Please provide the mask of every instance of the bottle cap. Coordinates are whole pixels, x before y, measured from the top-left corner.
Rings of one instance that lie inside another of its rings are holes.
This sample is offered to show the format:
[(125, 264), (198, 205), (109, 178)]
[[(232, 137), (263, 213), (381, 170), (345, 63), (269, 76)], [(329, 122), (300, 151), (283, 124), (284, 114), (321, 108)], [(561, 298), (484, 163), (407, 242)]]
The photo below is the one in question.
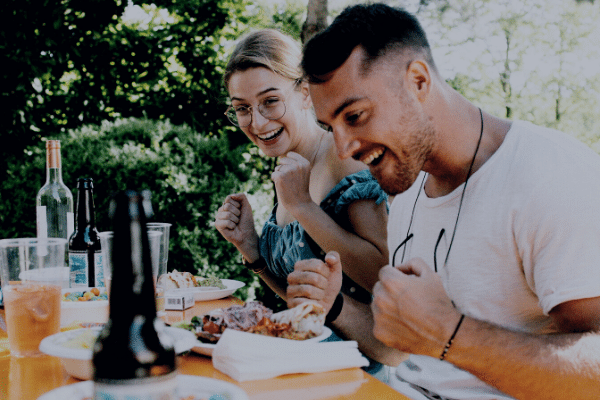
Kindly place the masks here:
[(93, 189), (93, 178), (84, 178), (80, 177), (77, 181), (77, 188), (82, 188), (86, 189), (88, 188)]
[(48, 140), (46, 143), (46, 148), (47, 150), (56, 149), (61, 149), (60, 140)]

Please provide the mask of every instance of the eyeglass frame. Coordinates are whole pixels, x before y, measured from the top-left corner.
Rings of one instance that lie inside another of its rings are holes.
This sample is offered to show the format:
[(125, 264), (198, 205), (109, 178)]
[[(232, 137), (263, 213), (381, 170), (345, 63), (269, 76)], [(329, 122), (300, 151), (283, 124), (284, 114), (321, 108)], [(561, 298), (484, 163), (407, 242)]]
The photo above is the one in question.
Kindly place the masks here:
[[(296, 79), (291, 86), (288, 93), (282, 98), (279, 100), (282, 102), (284, 109), (282, 115), (276, 118), (270, 118), (264, 115), (261, 111), (261, 107), (265, 101), (260, 102), (258, 106), (256, 107), (261, 116), (265, 118), (273, 121), (278, 120), (284, 117), (286, 112), (287, 112), (287, 108), (284, 100), (288, 97), (296, 86), (298, 86), (301, 81), (300, 79)], [(228, 113), (233, 109), (234, 111), (236, 106), (230, 105), (224, 113), (230, 123), (240, 128), (245, 128), (251, 125), (253, 120), (253, 114), (254, 106), (246, 106), (250, 112), (250, 119), (247, 125), (239, 125), (239, 119), (235, 118), (238, 120), (238, 124), (232, 121)]]

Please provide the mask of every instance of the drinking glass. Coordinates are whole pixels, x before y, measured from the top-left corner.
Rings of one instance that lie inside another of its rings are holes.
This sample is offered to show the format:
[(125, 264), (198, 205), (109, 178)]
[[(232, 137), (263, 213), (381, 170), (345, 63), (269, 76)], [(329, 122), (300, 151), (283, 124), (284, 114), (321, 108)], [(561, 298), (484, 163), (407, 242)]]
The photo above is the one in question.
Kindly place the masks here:
[(39, 345), (42, 339), (48, 336), (60, 332), (60, 320), (62, 288), (68, 285), (68, 268), (65, 261), (65, 257), (67, 249), (67, 240), (60, 238), (18, 238), (0, 240), (0, 267), (2, 287), (9, 344), (12, 355), (17, 357), (36, 356), (44, 355), (39, 350)]
[[(112, 279), (112, 252), (113, 232), (111, 231), (99, 232), (101, 243), (103, 263), (103, 270), (107, 295), (110, 296), (110, 287)], [(153, 271), (153, 275), (155, 278), (155, 283), (159, 268), (159, 255), (162, 233), (160, 232), (148, 231), (149, 242), (151, 253), (151, 259)]]
[[(155, 231), (162, 232), (162, 235), (160, 247), (159, 262), (157, 278), (167, 273), (167, 269), (169, 250), (170, 228), (172, 224), (159, 222), (153, 222), (151, 223), (147, 223), (147, 227), (148, 231)], [(158, 280), (156, 285), (157, 307), (158, 316), (164, 315), (165, 311), (164, 294), (164, 289)]]

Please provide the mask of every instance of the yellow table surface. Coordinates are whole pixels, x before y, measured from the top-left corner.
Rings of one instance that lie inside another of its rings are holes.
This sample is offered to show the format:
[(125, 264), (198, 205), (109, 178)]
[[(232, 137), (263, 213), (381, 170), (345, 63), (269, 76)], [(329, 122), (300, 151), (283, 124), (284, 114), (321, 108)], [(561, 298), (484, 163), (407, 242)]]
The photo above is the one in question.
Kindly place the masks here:
[[(196, 375), (231, 382), (244, 390), (251, 400), (319, 400), (408, 399), (387, 385), (369, 375), (359, 368), (354, 368), (314, 374), (292, 374), (264, 380), (238, 382), (214, 368), (210, 357), (189, 353), (178, 358), (178, 370), (179, 374)], [(46, 356), (31, 358), (17, 358), (10, 355), (6, 333), (0, 329), (0, 399), (21, 400), (33, 400), (52, 389), (80, 381), (67, 375), (58, 357)], [(235, 304), (243, 304), (240, 300), (234, 297), (228, 297), (224, 299), (198, 302), (193, 307), (184, 311), (167, 311), (163, 319), (170, 324), (182, 321), (189, 321), (194, 315), (201, 315), (215, 308), (223, 308)], [(4, 309), (0, 309), (0, 316), (4, 318)]]

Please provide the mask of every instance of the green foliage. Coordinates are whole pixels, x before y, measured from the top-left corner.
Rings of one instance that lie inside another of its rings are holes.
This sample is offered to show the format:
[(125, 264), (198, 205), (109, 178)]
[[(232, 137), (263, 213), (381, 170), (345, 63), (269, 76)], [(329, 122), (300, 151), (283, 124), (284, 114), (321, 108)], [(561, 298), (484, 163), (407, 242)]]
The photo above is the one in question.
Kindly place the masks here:
[(127, 6), (126, 0), (86, 0), (40, 1), (4, 0), (1, 16), (0, 41), (2, 68), (0, 95), (4, 128), (3, 137), (7, 145), (0, 149), (0, 160), (10, 156), (20, 157), (23, 148), (37, 142), (40, 138), (90, 123), (97, 124), (120, 117), (145, 117), (158, 120), (170, 119), (174, 124), (187, 124), (206, 135), (218, 134), (224, 123), (221, 119), (224, 94), (221, 83), (223, 58), (221, 53), (222, 43), (238, 35), (232, 23), (244, 10), (242, 3), (231, 0), (191, 0), (179, 2), (159, 0), (150, 5), (137, 1), (138, 9), (146, 11), (150, 21), (124, 21), (121, 17)]
[[(248, 181), (251, 171), (247, 166), (240, 150), (232, 150), (226, 137), (203, 137), (188, 126), (176, 126), (167, 121), (129, 118), (95, 125), (89, 125), (55, 136), (62, 141), (63, 179), (76, 198), (76, 180), (80, 177), (94, 178), (94, 196), (97, 226), (100, 231), (113, 229), (107, 213), (112, 192), (125, 189), (150, 190), (155, 214), (153, 220), (172, 223), (170, 245), (169, 268), (195, 273), (245, 281), (249, 285), (238, 293), (244, 299), (249, 293), (260, 295), (262, 291), (254, 292), (258, 279), (241, 265), (236, 249), (223, 239), (213, 226), (216, 210), (227, 195), (240, 190), (242, 182)], [(26, 156), (21, 162), (10, 165), (7, 172), (9, 177), (0, 187), (0, 237), (35, 236), (35, 195), (45, 180), (45, 144), (41, 142), (27, 148)]]

